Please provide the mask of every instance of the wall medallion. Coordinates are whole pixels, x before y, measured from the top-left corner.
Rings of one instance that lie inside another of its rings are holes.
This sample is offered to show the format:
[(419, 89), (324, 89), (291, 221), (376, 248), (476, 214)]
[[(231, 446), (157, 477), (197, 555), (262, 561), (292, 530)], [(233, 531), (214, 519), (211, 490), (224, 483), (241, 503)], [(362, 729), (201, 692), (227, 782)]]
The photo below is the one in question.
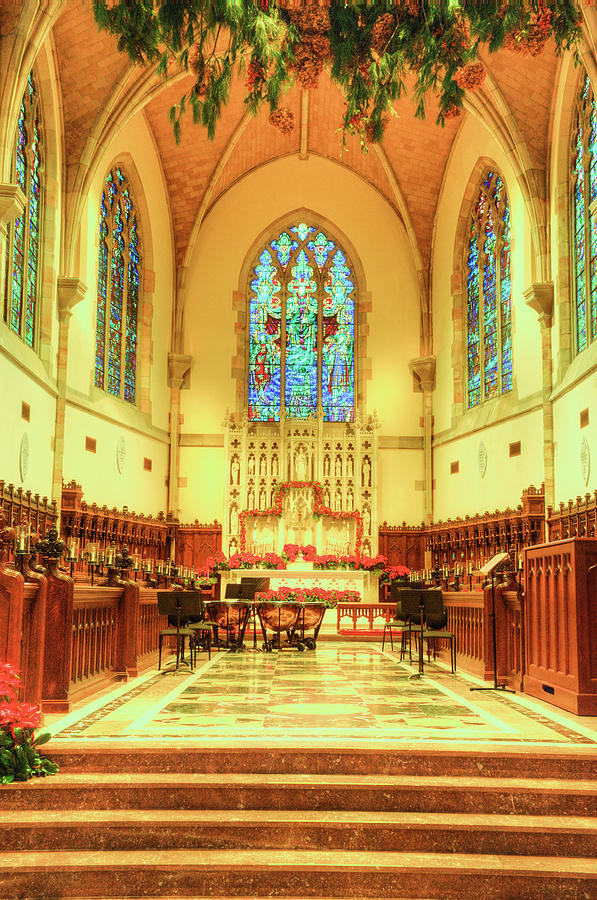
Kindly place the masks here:
[(479, 443), (477, 456), (478, 460), (478, 470), (481, 478), (485, 477), (487, 466), (488, 453), (485, 443), (482, 441)]
[(590, 451), (589, 444), (586, 437), (582, 438), (580, 450), (580, 460), (582, 475), (585, 486), (588, 484), (590, 473)]
[(21, 481), (25, 481), (28, 472), (30, 452), (28, 434), (24, 432), (21, 439), (19, 450), (19, 468)]
[(118, 472), (121, 474), (123, 473), (125, 467), (127, 451), (125, 439), (121, 437), (117, 443), (116, 452), (116, 460)]

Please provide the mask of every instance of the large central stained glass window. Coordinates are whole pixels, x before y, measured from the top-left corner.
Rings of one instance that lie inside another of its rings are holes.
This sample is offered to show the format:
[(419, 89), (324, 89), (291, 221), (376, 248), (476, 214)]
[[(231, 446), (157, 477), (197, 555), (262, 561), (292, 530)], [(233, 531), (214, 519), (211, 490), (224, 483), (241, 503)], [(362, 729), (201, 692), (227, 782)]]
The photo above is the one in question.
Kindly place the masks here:
[(251, 421), (279, 421), (282, 415), (294, 419), (304, 419), (322, 414), (324, 421), (346, 422), (354, 419), (355, 347), (355, 288), (351, 266), (341, 247), (323, 231), (311, 225), (300, 223), (288, 228), (272, 239), (260, 252), (251, 277), (249, 296), (249, 333), (248, 414)]
[(488, 171), (481, 185), (471, 219), (467, 252), (467, 323), (468, 407), (473, 407), (512, 389), (511, 269), (511, 248), (510, 209), (504, 185), (499, 173)]

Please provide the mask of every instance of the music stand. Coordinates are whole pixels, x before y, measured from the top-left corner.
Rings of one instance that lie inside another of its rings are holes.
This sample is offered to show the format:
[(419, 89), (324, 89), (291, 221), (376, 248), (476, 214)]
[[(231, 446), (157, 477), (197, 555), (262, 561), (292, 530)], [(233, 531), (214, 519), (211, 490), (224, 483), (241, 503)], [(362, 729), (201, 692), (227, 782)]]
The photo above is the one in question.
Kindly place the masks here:
[(424, 619), (424, 608), (423, 591), (419, 590), (419, 602), (420, 628), (419, 637), (418, 672), (415, 673), (409, 676), (409, 680), (419, 679), (424, 676), (424, 664), (423, 641)]
[(257, 652), (256, 623), (256, 610), (255, 597), (256, 593), (263, 593), (269, 590), (270, 584), (270, 577), (241, 577), (241, 598), (248, 600), (252, 603), (253, 623), (253, 650)]
[(175, 666), (164, 669), (162, 674), (166, 674), (171, 672), (176, 673), (181, 665), (186, 665), (192, 670), (192, 650), (191, 643), (192, 633), (189, 633), (189, 650), (190, 662), (181, 657), (180, 648), (181, 619), (200, 614), (203, 602), (200, 590), (191, 590), (189, 591), (157, 591), (159, 614), (171, 617), (176, 616), (176, 661)]
[(492, 619), (492, 638), (494, 670), (494, 684), (491, 686), (471, 687), (470, 691), (482, 691), (497, 690), (512, 693), (517, 693), (512, 689), (508, 688), (505, 683), (498, 685), (497, 638), (495, 608), (495, 571), (509, 558), (509, 554), (505, 552), (500, 552), (493, 557), (480, 569), (473, 574), (491, 577), (491, 587), (492, 605), (490, 614)]

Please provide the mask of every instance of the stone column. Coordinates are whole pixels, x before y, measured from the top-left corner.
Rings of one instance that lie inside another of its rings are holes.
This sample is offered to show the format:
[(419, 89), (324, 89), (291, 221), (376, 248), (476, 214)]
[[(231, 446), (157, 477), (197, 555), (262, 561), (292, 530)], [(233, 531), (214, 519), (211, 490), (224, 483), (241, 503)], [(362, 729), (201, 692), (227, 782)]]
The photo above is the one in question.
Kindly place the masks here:
[(26, 202), (26, 198), (19, 186), (9, 183), (0, 183), (0, 303), (5, 296), (6, 258), (8, 238), (7, 226), (22, 215)]
[(410, 371), (418, 378), (420, 390), (423, 394), (424, 453), (424, 520), (427, 524), (431, 523), (433, 515), (433, 463), (432, 452), (433, 430), (433, 392), (435, 381), (435, 373), (436, 361), (434, 356), (429, 355), (411, 360), (409, 364)]
[(551, 397), (553, 386), (553, 367), (551, 333), (553, 321), (554, 288), (553, 282), (533, 283), (523, 294), (525, 303), (538, 314), (538, 318), (541, 329), (542, 353), (542, 399), (543, 421), (543, 448), (545, 499), (545, 507), (554, 506), (554, 495), (555, 487), (553, 408)]
[(192, 362), (192, 356), (179, 353), (170, 353), (168, 357), (168, 383), (171, 390), (170, 411), (170, 445), (168, 491), (168, 514), (177, 517), (179, 509), (179, 467), (180, 455), (179, 451), (180, 429), (180, 392), (182, 388), (184, 378), (190, 369)]
[(65, 426), (65, 405), (67, 374), (69, 325), (73, 307), (85, 297), (87, 290), (86, 285), (76, 277), (64, 276), (59, 276), (57, 280), (58, 313), (59, 323), (58, 349), (57, 362), (57, 389), (52, 486), (52, 498), (56, 501), (59, 511), (61, 506)]

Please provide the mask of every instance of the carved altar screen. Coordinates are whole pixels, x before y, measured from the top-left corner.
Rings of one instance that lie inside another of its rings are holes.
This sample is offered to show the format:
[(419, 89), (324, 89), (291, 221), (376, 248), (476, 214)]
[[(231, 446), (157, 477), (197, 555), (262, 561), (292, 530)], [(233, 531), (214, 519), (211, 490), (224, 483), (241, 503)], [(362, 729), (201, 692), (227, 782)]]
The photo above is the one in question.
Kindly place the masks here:
[(253, 422), (277, 422), (282, 417), (304, 420), (321, 414), (325, 422), (350, 422), (354, 421), (355, 347), (355, 289), (351, 267), (343, 250), (321, 230), (300, 222), (283, 231), (263, 248), (254, 267), (249, 294), (249, 326), (248, 419)]

